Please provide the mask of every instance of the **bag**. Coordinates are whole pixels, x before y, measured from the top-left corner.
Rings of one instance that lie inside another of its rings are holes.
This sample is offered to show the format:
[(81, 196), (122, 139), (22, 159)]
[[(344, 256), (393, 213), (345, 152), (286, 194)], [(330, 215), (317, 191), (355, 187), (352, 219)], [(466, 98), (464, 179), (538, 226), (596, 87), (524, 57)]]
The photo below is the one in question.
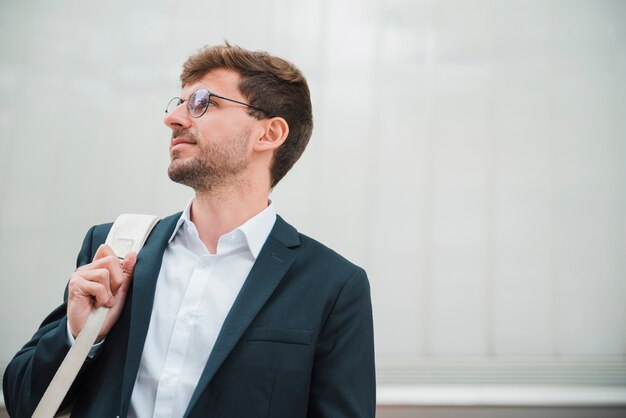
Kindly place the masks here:
[[(70, 388), (96, 339), (109, 312), (109, 308), (103, 306), (92, 310), (82, 330), (71, 347), (56, 373), (33, 414), (31, 418), (53, 418)], [(107, 237), (105, 243), (111, 247), (119, 259), (123, 260), (126, 255), (132, 251), (139, 253), (151, 231), (160, 219), (154, 215), (122, 214), (115, 221)]]

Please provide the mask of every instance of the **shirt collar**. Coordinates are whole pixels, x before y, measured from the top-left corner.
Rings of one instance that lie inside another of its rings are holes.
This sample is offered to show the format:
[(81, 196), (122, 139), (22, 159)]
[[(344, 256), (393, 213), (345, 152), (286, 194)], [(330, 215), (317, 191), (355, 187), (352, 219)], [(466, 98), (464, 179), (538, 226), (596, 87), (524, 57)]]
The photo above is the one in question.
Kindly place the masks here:
[(178, 232), (181, 226), (186, 222), (191, 222), (190, 219), (190, 210), (192, 203), (194, 199), (192, 198), (188, 203), (185, 208), (177, 222), (175, 227), (171, 235), (168, 240), (168, 245), (172, 241)]
[[(233, 230), (240, 230), (243, 234), (251, 254), (256, 259), (269, 235), (273, 227), (276, 220), (276, 211), (273, 203), (270, 199), (268, 206), (260, 212), (248, 220), (243, 224)], [(183, 224), (188, 223), (193, 225), (190, 219), (190, 209), (193, 201), (193, 197), (189, 202), (178, 220), (174, 230), (168, 241), (169, 244), (174, 238)]]

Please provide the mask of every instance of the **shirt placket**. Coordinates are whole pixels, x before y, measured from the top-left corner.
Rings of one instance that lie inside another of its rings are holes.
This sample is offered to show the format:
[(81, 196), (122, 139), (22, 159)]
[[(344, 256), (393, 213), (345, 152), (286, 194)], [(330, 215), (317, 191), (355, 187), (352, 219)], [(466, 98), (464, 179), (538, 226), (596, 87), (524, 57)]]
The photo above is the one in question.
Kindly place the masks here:
[(157, 389), (154, 413), (155, 418), (171, 418), (175, 401), (176, 391), (180, 376), (183, 370), (186, 354), (189, 348), (197, 321), (197, 312), (210, 277), (215, 263), (213, 257), (200, 257), (197, 262), (192, 274), (174, 323), (172, 334)]

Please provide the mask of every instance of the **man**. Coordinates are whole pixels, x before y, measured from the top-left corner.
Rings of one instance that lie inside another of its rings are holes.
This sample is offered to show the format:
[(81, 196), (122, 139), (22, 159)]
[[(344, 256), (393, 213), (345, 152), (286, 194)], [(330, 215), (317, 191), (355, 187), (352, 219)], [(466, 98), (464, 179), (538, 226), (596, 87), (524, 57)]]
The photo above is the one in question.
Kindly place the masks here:
[(61, 407), (72, 405), (72, 417), (282, 417), (374, 417), (375, 402), (374, 351), (369, 285), (364, 271), (321, 244), (301, 234), (277, 215), (267, 195), (303, 153), (312, 132), (312, 112), (307, 82), (294, 65), (263, 52), (254, 52), (227, 45), (205, 48), (189, 58), (183, 67), (181, 96), (171, 100), (164, 121), (171, 131), (169, 178), (194, 189), (196, 195), (183, 212), (160, 220), (139, 255), (131, 254), (120, 264), (110, 247), (102, 245), (112, 224), (94, 226), (87, 234), (78, 257), (78, 268), (70, 277), (64, 304), (51, 313), (6, 369), (3, 384), (6, 406), (12, 417), (30, 417), (52, 377), (93, 307), (107, 305), (112, 308), (95, 345)]

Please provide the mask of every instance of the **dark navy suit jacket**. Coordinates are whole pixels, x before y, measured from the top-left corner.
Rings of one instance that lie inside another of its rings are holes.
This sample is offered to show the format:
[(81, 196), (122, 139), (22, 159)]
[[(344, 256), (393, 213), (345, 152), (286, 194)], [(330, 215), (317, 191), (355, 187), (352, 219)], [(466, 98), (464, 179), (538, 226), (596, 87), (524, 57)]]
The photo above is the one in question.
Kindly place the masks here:
[[(223, 325), (185, 414), (188, 418), (205, 417), (224, 418), (373, 417), (375, 413), (375, 383), (373, 330), (369, 284), (364, 271), (321, 244), (299, 233), (278, 216), (273, 228)], [(153, 306), (155, 288), (165, 247), (181, 213), (164, 219), (156, 226), (138, 257), (132, 285), (122, 315), (107, 337), (97, 358), (87, 360), (64, 402), (63, 408), (73, 403), (72, 417), (101, 418), (126, 417)], [(57, 368), (68, 350), (66, 339), (66, 303), (48, 315), (31, 340), (17, 353), (4, 372), (3, 388), (7, 409), (13, 418), (30, 417)], [(78, 257), (78, 265), (89, 263), (99, 245), (104, 242), (112, 224), (106, 224), (90, 228)]]

